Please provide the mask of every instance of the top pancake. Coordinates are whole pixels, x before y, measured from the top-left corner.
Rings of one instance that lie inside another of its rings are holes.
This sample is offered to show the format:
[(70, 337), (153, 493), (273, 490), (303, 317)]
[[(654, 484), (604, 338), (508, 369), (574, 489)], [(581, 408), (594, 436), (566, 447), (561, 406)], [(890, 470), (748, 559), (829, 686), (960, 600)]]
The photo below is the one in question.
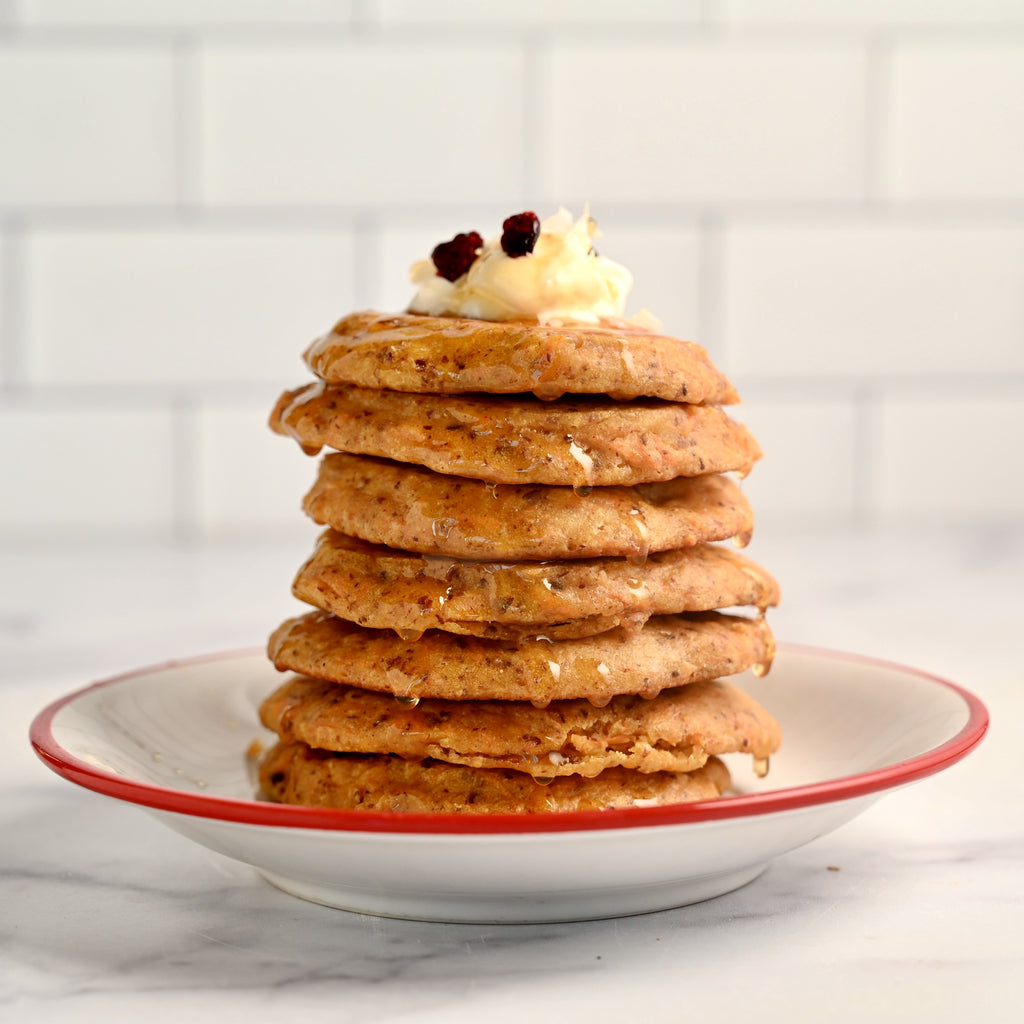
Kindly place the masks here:
[(733, 404), (740, 399), (726, 377), (712, 364), (705, 350), (698, 344), (652, 333), (625, 323), (557, 326), (528, 322), (495, 322), (449, 317), (430, 317), (413, 314), (387, 315), (367, 310), (347, 316), (308, 348), (304, 356), (312, 371), (326, 382), (431, 394), (488, 393), (530, 393), (547, 400), (566, 394), (604, 394), (622, 400), (645, 396), (698, 404)]

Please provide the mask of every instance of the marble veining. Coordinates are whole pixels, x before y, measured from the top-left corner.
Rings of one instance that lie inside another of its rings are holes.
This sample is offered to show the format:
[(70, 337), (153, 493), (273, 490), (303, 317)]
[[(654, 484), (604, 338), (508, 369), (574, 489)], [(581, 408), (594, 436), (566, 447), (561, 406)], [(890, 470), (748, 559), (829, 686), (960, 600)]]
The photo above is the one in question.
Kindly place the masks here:
[[(979, 537), (801, 537), (759, 546), (757, 556), (784, 580), (785, 603), (772, 620), (781, 638), (854, 650), (909, 663), (957, 680), (983, 697), (993, 716), (992, 730), (978, 751), (948, 771), (885, 796), (849, 825), (775, 861), (760, 878), (734, 893), (692, 907), (618, 920), (535, 926), (442, 925), (363, 917), (295, 900), (265, 883), (248, 867), (221, 858), (172, 833), (143, 811), (82, 790), (49, 773), (27, 747), (27, 724), (43, 703), (94, 678), (168, 657), (257, 644), (281, 616), (279, 594), (295, 560), (295, 552), (270, 549), (180, 553), (171, 560), (164, 551), (107, 552), (107, 579), (93, 577), (102, 553), (0, 551), (0, 646), (4, 667), (0, 737), (0, 1021), (243, 1021), (298, 1018), (369, 1022), (521, 1022), (525, 1019), (750, 1019), (756, 1021), (1017, 1021), (1024, 950), (1024, 786), (1019, 772), (1018, 731), (1024, 723), (1017, 583), (1024, 565), (1024, 546), (1015, 535), (998, 539), (1000, 558)], [(74, 620), (39, 580), (59, 570), (69, 592), (94, 593)], [(146, 604), (125, 600), (159, 570), (165, 583)], [(949, 605), (950, 589), (985, 599)]]

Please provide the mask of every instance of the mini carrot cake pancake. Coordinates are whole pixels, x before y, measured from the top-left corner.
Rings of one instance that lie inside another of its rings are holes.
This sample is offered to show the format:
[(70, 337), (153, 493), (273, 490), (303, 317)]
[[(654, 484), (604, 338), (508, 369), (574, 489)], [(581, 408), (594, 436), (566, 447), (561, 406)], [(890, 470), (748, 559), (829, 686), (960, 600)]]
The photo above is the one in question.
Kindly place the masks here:
[(739, 401), (736, 392), (699, 344), (665, 336), (624, 321), (609, 319), (591, 325), (578, 323), (560, 325), (518, 321), (497, 322), (453, 316), (388, 315), (367, 311), (345, 317), (306, 351), (305, 358), (313, 372), (328, 383), (442, 395), (477, 392), (510, 394), (531, 393), (547, 401), (568, 394), (603, 394), (618, 400), (651, 397), (695, 404), (731, 404)]
[(369, 541), (402, 550), (472, 559), (515, 560), (571, 559), (616, 556), (642, 560), (648, 553), (732, 538), (745, 545), (753, 528), (753, 515), (738, 483), (726, 475), (709, 475), (627, 487), (596, 487), (582, 495), (569, 486), (523, 485), (495, 485), (365, 456), (331, 453), (321, 459), (318, 477), (303, 504), (313, 521)]
[(618, 694), (640, 694), (649, 698), (670, 687), (735, 674), (752, 667), (760, 674), (767, 672), (774, 654), (773, 637), (764, 620), (713, 612), (653, 617), (632, 635), (621, 628), (588, 637), (567, 640), (529, 639), (520, 643), (463, 636), (433, 629), (416, 640), (406, 640), (390, 630), (369, 630), (318, 610), (286, 622), (270, 637), (269, 654), (277, 668), (408, 698), (439, 697), (447, 699), (527, 700), (543, 706), (553, 700), (585, 698), (600, 706)]
[(651, 615), (751, 606), (763, 611), (778, 602), (779, 588), (774, 578), (753, 561), (726, 547), (705, 544), (651, 554), (641, 566), (620, 558), (528, 562), (482, 562), (394, 550), (328, 529), (320, 538), (313, 556), (300, 568), (291, 591), (307, 603), (367, 627), (394, 630), (409, 637), (434, 628), (470, 635), (515, 638), (542, 632), (554, 639), (592, 635), (620, 625), (639, 627)]
[(762, 453), (747, 429), (714, 406), (689, 405), (647, 399), (623, 405), (605, 397), (544, 402), (534, 398), (469, 395), (443, 397), (319, 384), (283, 393), (269, 422), (276, 432), (294, 437), (312, 455), (324, 446), (351, 453), (379, 456), (421, 465), (438, 472), (505, 484), (535, 483), (584, 486), (627, 485), (733, 471), (745, 476)]
[(391, 755), (340, 754), (314, 749), (300, 743), (281, 743), (270, 750), (259, 771), (262, 795), (277, 802), (341, 809), (396, 812), (514, 814), (596, 810), (688, 802), (717, 798), (730, 786), (729, 771), (717, 757), (690, 773), (662, 772), (646, 773), (613, 767), (592, 778), (574, 775), (556, 777), (543, 786), (522, 771), (475, 768), (438, 761), (410, 761)]
[(576, 774), (592, 777), (613, 766), (648, 772), (661, 771), (688, 772), (700, 767), (713, 755), (743, 752), (762, 762), (777, 750), (779, 726), (764, 708), (736, 687), (718, 680), (669, 689), (649, 701), (634, 695), (618, 696), (601, 709), (584, 700), (556, 701), (541, 710), (526, 702), (424, 699), (411, 704), (365, 689), (294, 675), (261, 705), (261, 721), (285, 742), (304, 742), (312, 748), (345, 753), (390, 753), (412, 760), (432, 759), (479, 768), (515, 769), (540, 778)]

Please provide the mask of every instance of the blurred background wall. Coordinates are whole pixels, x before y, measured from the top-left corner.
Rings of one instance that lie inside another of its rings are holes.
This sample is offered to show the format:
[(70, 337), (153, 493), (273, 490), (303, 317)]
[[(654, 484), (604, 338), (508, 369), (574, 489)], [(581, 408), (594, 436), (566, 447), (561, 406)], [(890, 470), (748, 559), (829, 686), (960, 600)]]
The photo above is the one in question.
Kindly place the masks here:
[(459, 229), (495, 233), (508, 213), (590, 205), (604, 233), (600, 251), (635, 271), (635, 308), (650, 308), (673, 334), (701, 341), (742, 390), (744, 418), (769, 454), (747, 483), (762, 529), (1001, 526), (1024, 520), (1024, 0), (551, 0), (419, 2), (415, 0), (0, 0), (0, 541), (106, 536), (204, 541), (310, 532), (297, 507), (314, 465), (264, 426), (276, 394), (307, 379), (299, 352), (351, 308), (401, 309), (410, 296), (407, 266)]

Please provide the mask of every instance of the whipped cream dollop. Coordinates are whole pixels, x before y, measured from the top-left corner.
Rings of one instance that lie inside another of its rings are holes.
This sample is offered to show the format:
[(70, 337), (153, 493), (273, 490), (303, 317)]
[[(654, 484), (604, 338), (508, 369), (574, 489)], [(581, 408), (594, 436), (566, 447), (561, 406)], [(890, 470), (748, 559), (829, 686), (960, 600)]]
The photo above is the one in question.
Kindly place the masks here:
[(417, 291), (409, 306), (411, 312), (435, 316), (448, 315), (494, 321), (535, 319), (543, 323), (577, 322), (595, 323), (608, 318), (622, 318), (633, 279), (628, 269), (594, 252), (593, 241), (601, 235), (587, 211), (576, 220), (569, 211), (562, 209), (544, 220), (533, 251), (513, 258), (503, 251), (500, 236), (487, 240), (468, 270), (453, 282), (439, 275), (431, 258), (417, 261), (409, 272)]

